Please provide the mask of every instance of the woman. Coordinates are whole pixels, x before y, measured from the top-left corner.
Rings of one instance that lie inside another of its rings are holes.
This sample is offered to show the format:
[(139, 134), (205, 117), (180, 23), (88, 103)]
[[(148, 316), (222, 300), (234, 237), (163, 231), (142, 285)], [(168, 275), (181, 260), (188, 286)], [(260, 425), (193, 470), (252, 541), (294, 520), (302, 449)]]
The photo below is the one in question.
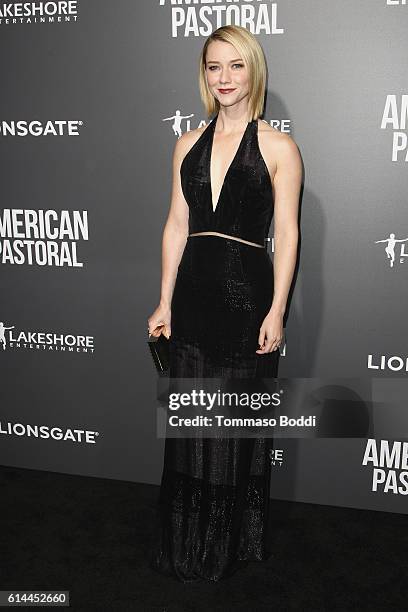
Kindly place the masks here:
[[(208, 125), (185, 134), (176, 143), (173, 160), (173, 188), (170, 210), (163, 234), (161, 299), (159, 305), (148, 320), (149, 334), (157, 337), (162, 333), (170, 339), (170, 378), (219, 377), (246, 379), (277, 376), (279, 347), (283, 337), (283, 318), (296, 260), (298, 236), (298, 206), (302, 169), (298, 148), (289, 135), (281, 133), (259, 119), (263, 108), (266, 83), (266, 66), (262, 49), (253, 35), (240, 26), (224, 26), (215, 31), (206, 41), (200, 57), (200, 93), (208, 114), (217, 113)], [(151, 567), (184, 582), (224, 579), (249, 561), (267, 559), (266, 540), (270, 476), (269, 439), (237, 439), (220, 437), (215, 439), (166, 439), (164, 463), (159, 502), (157, 542), (151, 552)], [(275, 246), (273, 264), (264, 246), (274, 212), (275, 216), (274, 232)]]

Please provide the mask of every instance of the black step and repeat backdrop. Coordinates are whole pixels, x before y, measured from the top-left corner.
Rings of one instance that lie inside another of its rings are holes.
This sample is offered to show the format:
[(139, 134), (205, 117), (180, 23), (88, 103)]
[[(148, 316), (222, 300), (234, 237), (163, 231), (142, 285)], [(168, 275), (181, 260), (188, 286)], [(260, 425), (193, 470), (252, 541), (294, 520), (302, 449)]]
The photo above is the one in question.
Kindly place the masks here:
[(269, 79), (264, 121), (293, 136), (302, 154), (306, 174), (302, 198), (300, 261), (286, 325), (286, 342), (280, 362), (280, 377), (320, 379), (317, 402), (340, 421), (343, 415), (359, 421), (359, 436), (276, 439), (272, 458), (272, 497), (405, 513), (408, 488), (408, 451), (406, 419), (408, 264), (408, 83), (406, 71), (408, 11), (406, 0), (233, 0), (117, 0), (0, 3), (1, 85), (0, 108), (1, 201), (0, 216), (0, 464), (157, 484), (161, 476), (163, 441), (156, 433), (157, 378), (147, 347), (147, 321), (160, 296), (161, 238), (170, 203), (173, 148), (177, 137), (207, 121), (199, 96), (197, 76), (198, 57), (206, 36), (227, 22), (242, 25), (258, 36), (268, 61)]

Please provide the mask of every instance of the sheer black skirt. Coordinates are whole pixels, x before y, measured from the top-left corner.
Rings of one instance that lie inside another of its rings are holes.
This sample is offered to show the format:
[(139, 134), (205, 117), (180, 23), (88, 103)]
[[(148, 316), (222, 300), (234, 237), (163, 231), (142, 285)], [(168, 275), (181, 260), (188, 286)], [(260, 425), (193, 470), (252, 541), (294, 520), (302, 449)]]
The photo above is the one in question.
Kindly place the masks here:
[[(167, 438), (165, 442), (164, 464), (157, 513), (157, 533), (151, 551), (150, 566), (162, 573), (173, 576), (184, 582), (199, 580), (218, 580), (231, 574), (251, 560), (265, 560), (269, 554), (266, 548), (270, 483), (270, 452), (273, 440), (262, 438)], [(279, 352), (257, 355), (259, 329), (271, 305), (273, 294), (273, 264), (266, 250), (217, 236), (206, 235), (189, 237), (180, 263), (172, 300), (172, 331), (170, 341), (170, 378), (220, 377), (240, 379), (273, 378), (277, 376)]]

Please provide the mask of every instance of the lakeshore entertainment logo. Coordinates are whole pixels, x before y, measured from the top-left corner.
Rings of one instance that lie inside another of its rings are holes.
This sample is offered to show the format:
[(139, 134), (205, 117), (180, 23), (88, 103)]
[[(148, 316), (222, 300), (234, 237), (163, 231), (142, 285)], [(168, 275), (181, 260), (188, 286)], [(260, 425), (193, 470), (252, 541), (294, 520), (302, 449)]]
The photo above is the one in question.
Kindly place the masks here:
[(27, 136), (79, 136), (79, 128), (83, 125), (83, 121), (73, 120), (50, 120), (43, 122), (36, 120), (27, 121), (25, 120), (9, 120), (11, 121), (2, 120), (0, 123), (0, 135), (4, 137), (9, 136), (18, 136), (22, 137)]
[(8, 349), (22, 350), (41, 350), (59, 352), (94, 353), (94, 337), (90, 336), (39, 331), (25, 330), (21, 330), (17, 331), (15, 325), (7, 324), (0, 320), (0, 351)]
[(100, 434), (96, 431), (74, 428), (68, 428), (55, 426), (26, 424), (20, 423), (4, 422), (0, 421), (0, 434), (20, 437), (33, 438), (52, 439), (58, 441), (69, 441), (78, 443), (95, 444)]
[(396, 5), (400, 5), (400, 6), (404, 5), (406, 6), (408, 2), (408, 0), (387, 0), (386, 3), (387, 6)]
[[(162, 121), (172, 121), (171, 125), (174, 135), (179, 139), (183, 135), (181, 124), (184, 119), (188, 119), (194, 116), (194, 114), (182, 115), (180, 110), (178, 108), (174, 114), (168, 117), (162, 119)], [(185, 132), (191, 131), (191, 125), (189, 120), (187, 123), (187, 128)], [(205, 121), (200, 123), (198, 127), (206, 124)]]
[[(192, 127), (190, 118), (195, 116), (194, 113), (182, 115), (180, 110), (178, 108), (173, 114), (162, 119), (165, 123), (167, 121), (172, 122), (171, 127), (175, 136), (180, 139), (183, 133), (191, 131), (191, 130), (200, 128), (206, 125), (206, 121), (202, 119), (195, 127)], [(291, 131), (290, 125), (291, 121), (290, 119), (274, 119), (269, 121), (264, 120), (263, 121), (281, 132), (290, 133)], [(182, 130), (182, 120), (186, 120), (184, 132)]]
[(401, 161), (408, 162), (408, 138), (407, 127), (408, 105), (408, 94), (403, 94), (399, 96), (392, 94), (388, 94), (386, 98), (380, 129), (384, 130), (389, 127), (393, 130), (392, 149), (391, 159), (396, 162)]
[[(405, 259), (403, 258), (408, 257), (408, 253), (406, 250), (406, 244), (408, 241), (408, 237), (399, 239), (395, 238), (395, 233), (390, 233), (388, 237), (380, 240), (376, 240), (375, 243), (385, 243), (385, 247), (384, 250), (390, 266), (392, 268), (396, 260), (400, 263), (404, 263)], [(399, 252), (395, 253), (396, 247)]]
[(77, 248), (77, 240), (89, 240), (88, 225), (88, 211), (18, 209), (0, 209), (0, 264), (21, 265), (25, 264), (50, 267), (54, 266), (83, 267), (83, 262), (78, 261)]
[(362, 463), (363, 466), (371, 466), (373, 470), (372, 477), (372, 492), (391, 493), (399, 495), (408, 495), (408, 442), (394, 441), (390, 444), (389, 440), (384, 440), (368, 439), (367, 442)]
[(375, 356), (372, 354), (368, 354), (367, 369), (397, 372), (401, 371), (408, 372), (408, 357), (404, 356), (404, 357), (394, 355), (388, 357), (384, 355), (379, 356)]
[(174, 38), (181, 36), (186, 38), (192, 36), (197, 37), (201, 36), (206, 37), (210, 35), (212, 31), (224, 25), (230, 24), (239, 25), (248, 29), (253, 34), (284, 34), (284, 28), (278, 26), (278, 3), (262, 0), (159, 0), (159, 6), (171, 9), (171, 33)]
[(77, 0), (59, 0), (55, 1), (15, 2), (0, 3), (0, 25), (30, 24), (47, 23), (59, 23), (76, 22), (78, 18)]

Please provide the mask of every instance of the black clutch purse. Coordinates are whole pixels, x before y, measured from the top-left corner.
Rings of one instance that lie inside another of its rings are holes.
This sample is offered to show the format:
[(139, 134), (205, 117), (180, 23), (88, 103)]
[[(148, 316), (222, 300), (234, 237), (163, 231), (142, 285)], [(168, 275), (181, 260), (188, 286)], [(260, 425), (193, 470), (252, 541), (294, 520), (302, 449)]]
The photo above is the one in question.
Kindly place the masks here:
[(166, 375), (169, 369), (169, 340), (162, 332), (159, 337), (150, 336), (148, 340), (148, 344), (156, 369), (159, 375)]

